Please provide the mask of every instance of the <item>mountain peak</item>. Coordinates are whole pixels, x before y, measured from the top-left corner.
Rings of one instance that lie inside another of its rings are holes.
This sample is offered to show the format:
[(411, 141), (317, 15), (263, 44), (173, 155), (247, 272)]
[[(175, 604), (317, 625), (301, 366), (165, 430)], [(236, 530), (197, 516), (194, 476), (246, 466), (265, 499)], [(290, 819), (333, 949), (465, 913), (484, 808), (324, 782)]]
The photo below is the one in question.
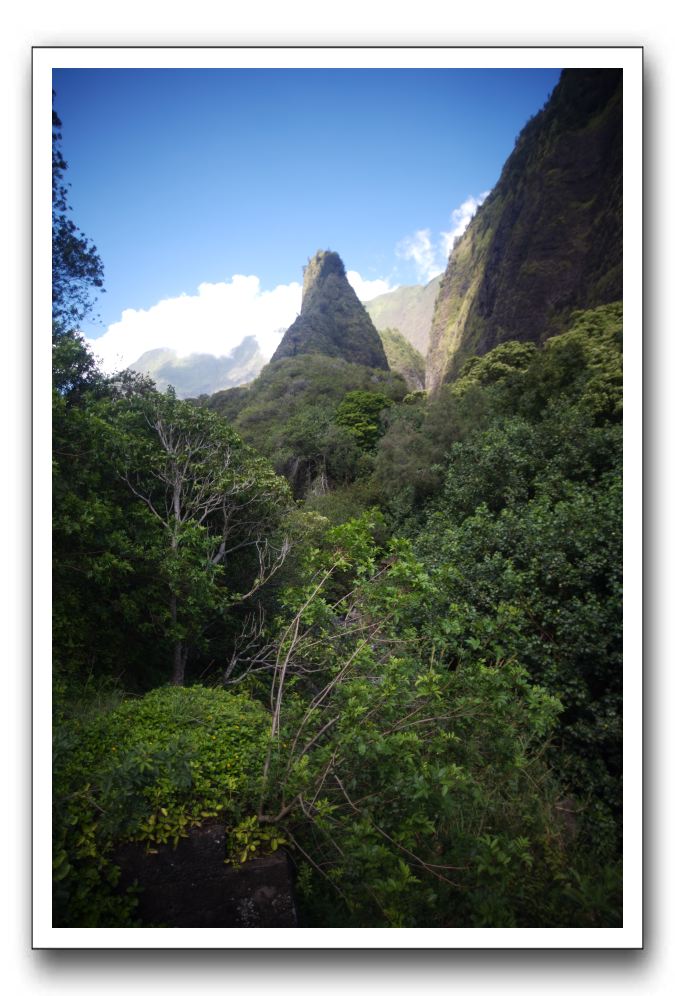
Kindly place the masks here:
[(288, 329), (272, 358), (272, 362), (301, 354), (318, 353), (374, 368), (389, 369), (382, 343), (373, 323), (347, 279), (344, 265), (338, 253), (328, 250), (319, 250), (309, 261), (304, 271), (302, 307), (300, 315)]
[(332, 274), (339, 278), (347, 279), (344, 264), (337, 252), (319, 249), (303, 269), (304, 276), (303, 285), (303, 298), (313, 289), (314, 285)]

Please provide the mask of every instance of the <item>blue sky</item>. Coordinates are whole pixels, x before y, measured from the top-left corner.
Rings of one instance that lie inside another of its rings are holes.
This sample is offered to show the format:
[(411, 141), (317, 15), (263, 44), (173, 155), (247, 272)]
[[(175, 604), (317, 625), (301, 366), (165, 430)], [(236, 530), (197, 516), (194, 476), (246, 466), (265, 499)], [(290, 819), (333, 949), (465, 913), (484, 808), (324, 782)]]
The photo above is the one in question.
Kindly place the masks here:
[[(483, 194), (492, 188), (523, 124), (541, 108), (558, 79), (559, 69), (479, 70), (209, 70), (70, 69), (54, 71), (55, 106), (63, 122), (63, 150), (67, 160), (74, 220), (96, 244), (104, 262), (106, 294), (100, 298), (101, 325), (83, 329), (103, 350), (115, 341), (118, 358), (130, 362), (151, 344), (226, 353), (249, 331), (264, 339), (276, 321), (287, 325), (298, 309), (303, 264), (319, 247), (339, 251), (361, 297), (401, 284), (424, 282), (444, 267), (453, 233), (461, 229)], [(252, 278), (234, 285), (235, 274)]]

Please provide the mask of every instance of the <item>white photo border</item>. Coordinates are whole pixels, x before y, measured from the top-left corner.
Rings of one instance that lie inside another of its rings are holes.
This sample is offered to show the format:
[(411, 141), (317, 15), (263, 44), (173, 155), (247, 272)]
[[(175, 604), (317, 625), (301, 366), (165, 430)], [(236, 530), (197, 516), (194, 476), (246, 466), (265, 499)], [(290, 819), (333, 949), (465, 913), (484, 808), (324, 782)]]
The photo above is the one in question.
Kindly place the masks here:
[[(38, 949), (533, 949), (635, 949), (643, 946), (643, 738), (642, 605), (643, 219), (643, 51), (641, 47), (277, 47), (34, 47), (33, 52), (33, 453), (33, 948)], [(52, 70), (58, 68), (427, 68), (622, 68), (624, 84), (624, 431), (624, 918), (622, 928), (304, 928), (293, 930), (270, 928), (53, 928), (51, 920), (51, 691), (51, 469), (51, 142)]]

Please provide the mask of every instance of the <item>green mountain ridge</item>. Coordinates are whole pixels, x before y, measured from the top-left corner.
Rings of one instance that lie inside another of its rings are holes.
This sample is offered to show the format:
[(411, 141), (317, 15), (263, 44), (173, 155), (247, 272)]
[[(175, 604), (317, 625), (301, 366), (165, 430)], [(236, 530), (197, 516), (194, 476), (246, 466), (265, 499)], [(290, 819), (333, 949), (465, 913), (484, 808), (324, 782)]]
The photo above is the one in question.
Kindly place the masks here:
[(249, 444), (270, 459), (276, 471), (285, 474), (300, 495), (320, 483), (320, 489), (351, 478), (354, 464), (359, 458), (355, 441), (334, 419), (340, 404), (349, 393), (383, 396), (399, 403), (406, 394), (406, 384), (399, 372), (373, 368), (316, 352), (299, 355), (268, 364), (251, 384), (219, 392), (204, 400), (203, 405), (225, 417)]
[(400, 374), (405, 380), (411, 391), (423, 390), (425, 386), (425, 361), (422, 355), (398, 329), (385, 328), (378, 330), (383, 344), (389, 366), (392, 371)]
[(425, 285), (405, 285), (372, 299), (364, 305), (375, 326), (381, 332), (386, 329), (397, 329), (419, 353), (425, 356), (429, 348), (430, 334), (435, 305), (442, 278), (440, 274)]
[(546, 106), (525, 125), (495, 187), (454, 247), (440, 286), (432, 325), (427, 366), (427, 388), (433, 391), (458, 375), (465, 360), (508, 340), (539, 342), (564, 330), (573, 311), (609, 303), (622, 298), (622, 72), (614, 69), (566, 69)]

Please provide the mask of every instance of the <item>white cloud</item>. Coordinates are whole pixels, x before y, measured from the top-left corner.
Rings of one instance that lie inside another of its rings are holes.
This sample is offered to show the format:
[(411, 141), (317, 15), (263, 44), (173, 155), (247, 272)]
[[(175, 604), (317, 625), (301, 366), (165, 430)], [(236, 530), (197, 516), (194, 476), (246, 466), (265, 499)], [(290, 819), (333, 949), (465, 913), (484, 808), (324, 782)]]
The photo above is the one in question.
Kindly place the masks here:
[(179, 357), (201, 352), (223, 357), (229, 355), (245, 336), (254, 335), (264, 356), (269, 359), (280, 341), (282, 333), (294, 320), (300, 310), (302, 289), (299, 283), (279, 285), (270, 291), (262, 291), (258, 276), (234, 275), (229, 282), (199, 284), (196, 295), (186, 295), (162, 300), (146, 310), (125, 309), (119, 322), (111, 324), (102, 336), (89, 342), (104, 371), (109, 372), (123, 368), (134, 362), (146, 351), (163, 347), (175, 350)]
[(448, 258), (457, 238), (463, 234), (476, 211), (490, 193), (486, 190), (477, 197), (471, 195), (457, 208), (451, 212), (451, 231), (440, 232), (438, 238), (433, 238), (430, 228), (420, 229), (400, 241), (396, 247), (396, 253), (399, 258), (414, 262), (418, 281), (427, 283), (445, 270)]
[[(301, 307), (302, 288), (299, 283), (279, 285), (270, 291), (262, 291), (258, 276), (234, 275), (229, 282), (200, 284), (195, 295), (182, 295), (162, 300), (148, 309), (126, 309), (118, 322), (111, 324), (103, 335), (89, 342), (104, 372), (110, 373), (134, 363), (144, 352), (158, 348), (172, 348), (180, 358), (196, 352), (220, 356), (228, 356), (246, 335), (254, 335), (264, 358), (269, 359), (279, 344), (284, 330), (293, 322)], [(394, 289), (386, 279), (366, 280), (356, 271), (349, 271), (347, 275), (360, 300), (365, 301)]]
[(363, 278), (357, 271), (349, 270), (346, 275), (348, 280), (361, 302), (366, 302), (382, 294), (387, 293), (395, 289), (398, 285), (391, 285), (386, 278), (382, 279), (368, 280)]
[(432, 241), (430, 229), (421, 229), (403, 239), (396, 245), (396, 253), (401, 258), (415, 263), (418, 279), (425, 283), (429, 282), (432, 278), (442, 271), (444, 264), (439, 265), (437, 248)]
[(452, 230), (445, 232), (441, 232), (441, 246), (446, 259), (449, 255), (456, 241), (464, 232), (473, 216), (478, 208), (484, 201), (490, 192), (486, 190), (477, 197), (471, 195), (457, 208), (452, 211), (451, 216)]

